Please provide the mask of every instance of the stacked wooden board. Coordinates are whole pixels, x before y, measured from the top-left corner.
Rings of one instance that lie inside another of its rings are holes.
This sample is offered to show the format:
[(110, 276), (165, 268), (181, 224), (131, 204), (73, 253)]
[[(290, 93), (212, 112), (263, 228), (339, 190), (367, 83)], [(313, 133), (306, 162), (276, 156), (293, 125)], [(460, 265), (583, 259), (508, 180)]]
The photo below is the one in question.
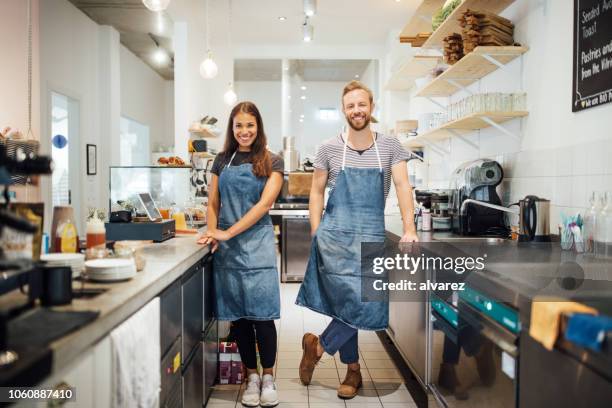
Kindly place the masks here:
[(484, 11), (476, 11), (468, 9), (461, 16), (459, 23), (462, 28), (463, 48), (464, 55), (470, 53), (478, 46), (505, 46), (514, 44), (513, 33), (514, 26), (511, 21), (495, 14)]
[(444, 38), (444, 60), (447, 64), (452, 65), (459, 61), (464, 55), (463, 44), (462, 36), (458, 33), (454, 33)]
[(421, 47), (427, 40), (431, 34), (431, 32), (421, 32), (423, 33), (418, 33), (414, 36), (400, 36), (400, 43), (409, 43), (414, 47)]

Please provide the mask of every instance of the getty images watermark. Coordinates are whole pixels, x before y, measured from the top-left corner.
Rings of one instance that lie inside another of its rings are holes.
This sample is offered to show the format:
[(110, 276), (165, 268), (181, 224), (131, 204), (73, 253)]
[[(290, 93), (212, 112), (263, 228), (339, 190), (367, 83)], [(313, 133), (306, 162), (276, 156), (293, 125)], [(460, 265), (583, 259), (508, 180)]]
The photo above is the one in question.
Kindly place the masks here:
[(612, 291), (612, 262), (561, 250), (558, 245), (547, 243), (520, 243), (509, 241), (497, 244), (483, 243), (458, 243), (432, 242), (401, 245), (392, 241), (375, 243), (363, 243), (361, 247), (361, 301), (427, 302), (430, 293), (442, 298), (470, 289), (483, 290), (494, 295), (497, 300), (510, 303), (515, 302), (518, 293), (532, 298), (537, 295), (556, 296), (562, 297), (587, 295), (592, 291)]

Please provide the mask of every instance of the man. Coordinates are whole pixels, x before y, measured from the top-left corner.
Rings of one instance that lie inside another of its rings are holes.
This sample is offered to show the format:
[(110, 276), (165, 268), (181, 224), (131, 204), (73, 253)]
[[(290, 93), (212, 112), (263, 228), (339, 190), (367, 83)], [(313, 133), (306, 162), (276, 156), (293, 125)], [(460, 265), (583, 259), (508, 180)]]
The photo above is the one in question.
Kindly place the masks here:
[[(372, 92), (360, 82), (352, 81), (343, 89), (342, 106), (348, 125), (347, 131), (325, 142), (317, 152), (309, 206), (311, 229), (313, 239), (308, 267), (296, 303), (333, 318), (330, 324), (320, 336), (307, 332), (302, 339), (303, 354), (299, 369), (300, 379), (305, 386), (309, 384), (316, 364), (325, 350), (330, 356), (339, 351), (341, 361), (348, 366), (345, 379), (338, 389), (338, 397), (346, 399), (353, 398), (362, 384), (358, 351), (358, 330), (384, 330), (388, 324), (388, 302), (361, 302), (361, 276), (360, 250), (361, 242), (383, 242), (385, 236), (384, 209), (392, 178), (396, 189), (403, 222), (402, 242), (414, 242), (418, 240), (413, 219), (414, 210), (411, 186), (409, 182), (406, 163), (410, 156), (397, 139), (372, 132), (369, 126), (374, 105)], [(330, 195), (323, 215), (325, 186), (330, 186)]]

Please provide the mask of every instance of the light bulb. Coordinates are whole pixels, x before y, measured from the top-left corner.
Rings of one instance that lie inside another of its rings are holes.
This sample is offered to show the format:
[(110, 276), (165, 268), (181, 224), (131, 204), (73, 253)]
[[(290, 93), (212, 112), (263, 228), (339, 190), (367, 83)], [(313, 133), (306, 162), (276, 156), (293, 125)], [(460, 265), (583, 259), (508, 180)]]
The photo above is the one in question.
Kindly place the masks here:
[(316, 0), (304, 0), (303, 2), (303, 6), (304, 12), (306, 16), (311, 17), (315, 15), (316, 13), (317, 3), (316, 5)]
[(168, 6), (171, 0), (142, 0), (142, 1), (146, 8), (154, 12), (164, 11)]
[(313, 37), (313, 26), (306, 23), (306, 24), (303, 25), (303, 41), (306, 42), (311, 42)]
[(159, 48), (157, 48), (155, 52), (153, 54), (153, 58), (155, 62), (159, 65), (161, 65), (165, 64), (168, 60), (168, 54), (163, 49)]
[(200, 65), (199, 71), (202, 77), (206, 79), (210, 79), (215, 78), (218, 72), (218, 68), (217, 65), (212, 58), (211, 52), (207, 57)]
[(229, 88), (224, 95), (224, 101), (227, 105), (232, 106), (236, 103), (237, 99), (237, 96), (232, 87), (231, 84)]

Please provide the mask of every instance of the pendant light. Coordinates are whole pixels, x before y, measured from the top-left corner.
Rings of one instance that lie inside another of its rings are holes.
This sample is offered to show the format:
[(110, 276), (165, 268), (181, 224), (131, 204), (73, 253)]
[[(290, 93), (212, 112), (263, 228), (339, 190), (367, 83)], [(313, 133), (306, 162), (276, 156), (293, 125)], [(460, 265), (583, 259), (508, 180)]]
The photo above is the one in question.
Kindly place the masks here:
[(236, 103), (237, 99), (237, 95), (234, 90), (232, 82), (229, 83), (229, 87), (228, 89), (224, 95), (224, 101), (227, 105), (232, 106)]
[[(233, 82), (230, 81), (228, 89), (224, 95), (224, 102), (230, 106), (234, 106), (237, 100), (237, 96), (233, 88)], [(231, 54), (232, 46), (232, 38), (231, 34), (232, 24), (232, 2), (233, 1), (229, 0), (228, 5), (229, 8), (228, 13), (228, 48)]]
[(142, 2), (148, 10), (155, 12), (158, 12), (166, 10), (171, 0), (142, 0)]
[(216, 77), (218, 73), (218, 69), (217, 65), (214, 60), (212, 53), (210, 49), (210, 43), (209, 14), (208, 0), (206, 0), (206, 41), (207, 55), (200, 65), (199, 71), (201, 76), (206, 79), (211, 79)]

